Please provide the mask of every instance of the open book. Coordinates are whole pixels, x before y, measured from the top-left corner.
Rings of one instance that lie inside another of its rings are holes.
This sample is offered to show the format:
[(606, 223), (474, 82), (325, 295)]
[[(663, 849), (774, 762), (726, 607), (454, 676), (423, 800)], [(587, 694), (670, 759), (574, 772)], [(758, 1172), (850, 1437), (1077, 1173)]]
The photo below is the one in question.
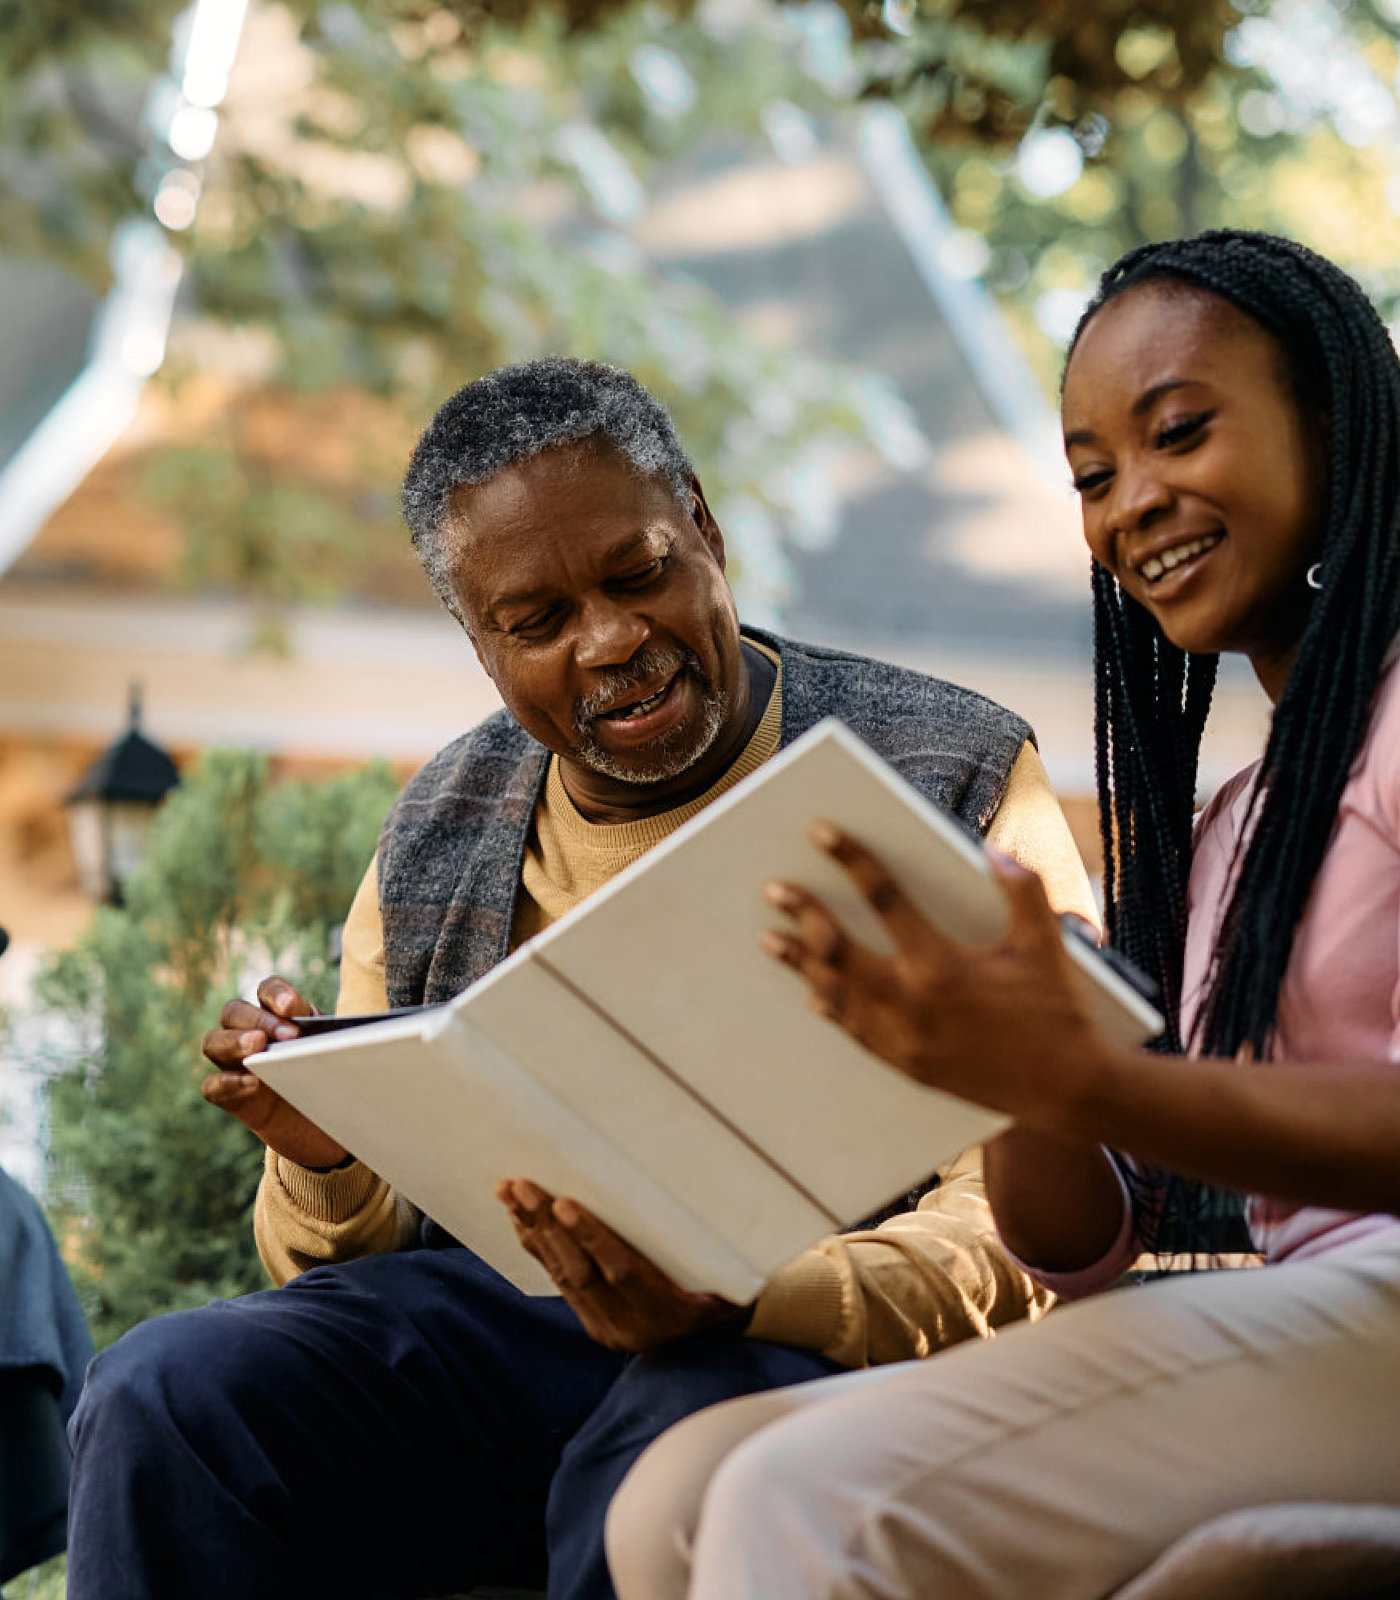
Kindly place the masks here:
[[(521, 1248), (493, 1187), (502, 1177), (530, 1178), (556, 1194), (575, 1197), (685, 1286), (748, 1301), (778, 1265), (924, 1181), (938, 1165), (1005, 1124), (1000, 1116), (913, 1084), (807, 1008), (804, 984), (758, 948), (762, 930), (781, 921), (761, 897), (774, 876), (802, 883), (825, 898), (855, 937), (886, 950), (890, 941), (842, 871), (806, 839), (807, 823), (822, 815), (869, 843), (906, 885), (923, 911), (953, 938), (989, 942), (1005, 927), (1005, 903), (979, 846), (837, 722), (820, 724), (448, 1004), (279, 1045), (249, 1061), (250, 1068), (464, 1243), (526, 1291), (551, 1292), (547, 1276)], [(1137, 1044), (1161, 1029), (1158, 1013), (1080, 940), (1066, 937), (1102, 1024), (1118, 1039)]]

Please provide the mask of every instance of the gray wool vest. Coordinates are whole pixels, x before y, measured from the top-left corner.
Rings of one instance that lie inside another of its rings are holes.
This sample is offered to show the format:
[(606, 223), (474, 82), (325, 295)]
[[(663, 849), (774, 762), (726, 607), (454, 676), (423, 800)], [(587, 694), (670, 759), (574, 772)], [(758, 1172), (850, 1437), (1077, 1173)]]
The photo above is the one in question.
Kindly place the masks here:
[[(548, 752), (502, 710), (440, 752), (411, 779), (386, 817), (379, 845), (379, 885), (388, 999), (391, 1006), (441, 1002), (458, 994), (507, 955), (523, 855), (547, 768)], [(928, 798), (982, 834), (999, 805), (1011, 769), (1031, 730), (1022, 719), (981, 695), (921, 674), (849, 653), (792, 642), (746, 627), (745, 632), (779, 652), (782, 672), (781, 745), (786, 746), (827, 715), (839, 718)]]

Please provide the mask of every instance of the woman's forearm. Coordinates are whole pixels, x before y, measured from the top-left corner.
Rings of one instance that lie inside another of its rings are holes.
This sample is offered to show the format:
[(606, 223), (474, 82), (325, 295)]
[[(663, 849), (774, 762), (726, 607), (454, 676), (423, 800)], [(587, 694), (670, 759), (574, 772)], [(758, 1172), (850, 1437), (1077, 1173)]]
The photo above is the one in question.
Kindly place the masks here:
[(1067, 1074), (1068, 1095), (1048, 1094), (1040, 1104), (1020, 1111), (1023, 1122), (1074, 1142), (1104, 1144), (1189, 1176), (1282, 1200), (1359, 1210), (1400, 1212), (1400, 1067), (1386, 1063), (1246, 1063), (1212, 1059), (1194, 1060), (1107, 1049), (1085, 1070)]
[(1122, 1186), (1102, 1146), (1076, 1143), (1027, 1126), (1015, 1126), (984, 1146), (984, 1168), (987, 1191), (1000, 1234), (1008, 1248), (1027, 1265), (1049, 1273), (1076, 1272), (1103, 1259), (1122, 1229), (1125, 1202)]

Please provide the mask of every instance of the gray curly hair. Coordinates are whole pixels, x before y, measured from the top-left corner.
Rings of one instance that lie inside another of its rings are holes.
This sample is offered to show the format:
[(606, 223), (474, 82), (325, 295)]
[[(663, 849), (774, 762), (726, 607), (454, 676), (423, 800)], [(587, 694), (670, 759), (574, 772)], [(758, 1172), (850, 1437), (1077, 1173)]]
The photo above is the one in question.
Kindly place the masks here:
[(664, 406), (630, 374), (604, 364), (566, 357), (549, 357), (500, 368), (464, 386), (442, 406), (416, 445), (402, 487), (402, 505), (416, 551), (436, 592), (453, 615), (463, 622), (452, 591), (446, 514), (451, 496), (459, 486), (483, 483), (502, 470), (557, 446), (592, 440), (607, 442), (641, 474), (660, 476), (683, 503), (688, 501), (694, 471)]

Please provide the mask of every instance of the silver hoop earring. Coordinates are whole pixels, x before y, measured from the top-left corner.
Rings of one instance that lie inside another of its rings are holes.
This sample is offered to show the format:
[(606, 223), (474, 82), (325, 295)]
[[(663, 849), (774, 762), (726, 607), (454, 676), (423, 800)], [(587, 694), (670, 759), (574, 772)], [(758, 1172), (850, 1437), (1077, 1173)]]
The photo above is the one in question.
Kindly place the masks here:
[(1305, 576), (1307, 585), (1315, 591), (1320, 591), (1323, 586), (1321, 579), (1322, 563), (1316, 562), (1308, 568)]

